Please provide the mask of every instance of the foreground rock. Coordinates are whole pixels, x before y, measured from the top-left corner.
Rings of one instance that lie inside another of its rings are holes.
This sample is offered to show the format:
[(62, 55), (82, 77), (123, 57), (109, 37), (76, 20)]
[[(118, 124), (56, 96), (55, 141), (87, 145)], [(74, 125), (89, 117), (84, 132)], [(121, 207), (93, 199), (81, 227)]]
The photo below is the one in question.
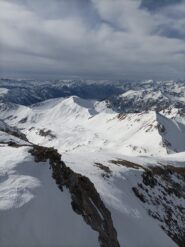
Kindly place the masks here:
[(105, 247), (120, 247), (119, 243), (117, 239), (117, 234), (112, 221), (111, 214), (104, 204), (95, 188), (93, 183), (86, 177), (76, 173), (69, 168), (65, 164), (61, 159), (61, 155), (57, 151), (56, 149), (43, 147), (34, 145), (32, 150), (29, 151), (35, 158), (35, 162), (44, 162), (49, 160), (52, 170), (52, 175), (61, 191), (63, 191), (64, 186), (68, 188), (71, 194), (71, 198), (72, 200), (71, 204), (73, 209), (77, 214), (81, 215), (87, 224), (93, 229), (99, 233), (99, 238), (100, 246)]

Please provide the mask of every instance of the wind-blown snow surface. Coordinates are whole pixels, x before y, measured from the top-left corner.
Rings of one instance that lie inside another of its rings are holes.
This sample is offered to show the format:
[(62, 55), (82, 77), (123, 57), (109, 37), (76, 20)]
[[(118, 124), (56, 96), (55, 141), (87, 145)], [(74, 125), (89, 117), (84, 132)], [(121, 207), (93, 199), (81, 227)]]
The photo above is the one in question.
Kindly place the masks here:
[[(134, 194), (131, 188), (140, 182), (142, 170), (131, 169), (125, 166), (119, 166), (111, 162), (111, 160), (127, 160), (146, 167), (152, 165), (164, 165), (172, 164), (176, 166), (185, 166), (185, 130), (183, 122), (178, 122), (178, 113), (172, 116), (165, 113), (163, 115), (152, 111), (137, 113), (123, 114), (119, 114), (106, 107), (106, 103), (86, 100), (75, 97), (53, 99), (28, 107), (17, 105), (10, 106), (6, 104), (1, 104), (1, 118), (10, 125), (19, 127), (26, 135), (29, 141), (38, 144), (46, 146), (54, 146), (62, 155), (64, 162), (75, 171), (89, 177), (94, 184), (107, 206), (111, 211), (115, 228), (116, 228), (121, 246), (132, 247), (146, 247), (151, 246), (156, 247), (177, 246), (170, 237), (162, 230), (158, 221), (149, 216), (142, 204)], [(109, 173), (103, 171), (100, 163), (110, 169)], [(52, 204), (48, 201), (44, 203)], [(60, 237), (58, 241), (62, 241)], [(89, 242), (86, 246), (90, 246)]]
[(0, 146), (0, 155), (1, 159), (0, 164), (0, 245), (3, 247), (10, 247), (53, 246), (85, 246), (99, 246), (97, 233), (92, 230), (72, 209), (70, 203), (71, 199), (68, 191), (61, 192), (57, 187), (51, 175), (51, 170), (49, 170), (49, 164), (35, 163), (32, 156), (27, 152), (28, 148), (23, 147), (13, 148), (6, 146)]

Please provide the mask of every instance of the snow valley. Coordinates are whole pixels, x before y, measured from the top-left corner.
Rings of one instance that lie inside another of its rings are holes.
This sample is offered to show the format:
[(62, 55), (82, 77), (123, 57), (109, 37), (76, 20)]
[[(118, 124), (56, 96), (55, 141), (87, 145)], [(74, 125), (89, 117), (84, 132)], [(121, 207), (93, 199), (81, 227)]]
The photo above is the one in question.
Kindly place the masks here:
[(1, 246), (67, 246), (92, 247), (96, 246), (111, 247), (117, 246), (140, 247), (151, 246), (156, 247), (185, 246), (185, 240), (185, 82), (166, 81), (116, 82), (102, 81), (98, 83), (91, 81), (62, 81), (46, 82), (0, 79), (0, 151), (1, 155), (0, 166), (0, 240)]

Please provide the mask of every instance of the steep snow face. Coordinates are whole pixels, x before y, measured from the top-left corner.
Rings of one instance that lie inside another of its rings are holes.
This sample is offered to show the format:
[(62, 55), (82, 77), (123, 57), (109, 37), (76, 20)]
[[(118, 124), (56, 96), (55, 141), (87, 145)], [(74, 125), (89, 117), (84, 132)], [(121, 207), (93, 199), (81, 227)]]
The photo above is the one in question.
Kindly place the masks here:
[(118, 114), (106, 107), (106, 103), (81, 99), (75, 96), (72, 97), (50, 100), (28, 107), (22, 106), (18, 106), (13, 111), (4, 109), (1, 114), (8, 124), (19, 126), (23, 131), (31, 142), (45, 145), (54, 146), (63, 152), (71, 152), (91, 150), (98, 151), (102, 150), (114, 153), (135, 155), (139, 154), (152, 155), (164, 155), (168, 152), (180, 152), (185, 151), (185, 128), (183, 123), (179, 123), (175, 119), (167, 118), (167, 113), (163, 116), (152, 111), (147, 112), (123, 114)]
[(1, 246), (19, 247), (22, 246), (49, 246), (47, 247), (54, 246), (99, 246), (97, 233), (90, 228), (72, 209), (70, 195), (68, 191), (64, 189), (63, 193), (58, 189), (51, 175), (51, 171), (49, 168), (49, 164), (39, 163), (35, 163), (32, 156), (28, 152), (28, 148), (22, 147), (16, 148), (5, 146), (0, 147), (0, 224), (0, 232)]
[(163, 140), (164, 145), (166, 145), (168, 151), (171, 152), (181, 152), (185, 151), (185, 125), (179, 122), (174, 119), (169, 119), (164, 116), (160, 114), (157, 114), (157, 121), (159, 122), (160, 126), (160, 130)]
[(8, 89), (6, 88), (0, 88), (0, 97), (6, 95), (8, 93)]

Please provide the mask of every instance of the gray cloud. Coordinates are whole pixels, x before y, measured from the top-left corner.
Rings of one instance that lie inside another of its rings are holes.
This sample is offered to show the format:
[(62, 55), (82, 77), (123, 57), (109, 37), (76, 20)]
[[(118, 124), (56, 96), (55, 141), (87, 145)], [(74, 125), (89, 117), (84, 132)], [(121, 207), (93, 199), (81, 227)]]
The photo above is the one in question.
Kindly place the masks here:
[(158, 79), (164, 79), (185, 78), (185, 1), (180, 1), (175, 4), (167, 4), (156, 11), (149, 11), (145, 8), (141, 8), (142, 1), (136, 0), (41, 0), (0, 0), (0, 73), (6, 75), (11, 74), (24, 77), (35, 77), (68, 78), (109, 79), (147, 79), (151, 78)]
[(175, 5), (180, 3), (184, 1), (185, 0), (156, 0), (158, 1), (154, 0), (142, 0), (141, 3), (140, 7), (141, 6), (143, 8), (145, 8), (149, 10), (150, 11), (156, 11), (160, 10), (160, 9), (170, 5)]

